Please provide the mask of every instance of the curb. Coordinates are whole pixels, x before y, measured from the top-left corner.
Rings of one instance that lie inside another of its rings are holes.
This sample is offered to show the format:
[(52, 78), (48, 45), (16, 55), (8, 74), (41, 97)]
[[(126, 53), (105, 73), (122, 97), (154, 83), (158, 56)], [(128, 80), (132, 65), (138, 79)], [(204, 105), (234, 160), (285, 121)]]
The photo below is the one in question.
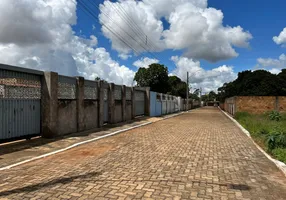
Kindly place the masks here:
[(280, 161), (273, 158), (268, 154), (257, 144), (256, 143), (251, 136), (249, 132), (250, 131), (248, 131), (237, 121), (227, 113), (224, 111), (219, 107), (219, 110), (226, 115), (229, 119), (235, 123), (237, 127), (239, 127), (242, 131), (244, 133), (247, 135), (258, 149), (271, 161), (282, 171), (285, 176), (286, 176), (286, 164)]
[(149, 125), (153, 123), (175, 117), (184, 113), (186, 112), (181, 112), (176, 114), (157, 120), (159, 121), (152, 122), (148, 122), (138, 125), (128, 128), (117, 131), (114, 132), (106, 135), (84, 141), (77, 143), (74, 144), (65, 148), (48, 153), (25, 160), (5, 167), (0, 168), (0, 171), (6, 170), (29, 162), (37, 160), (43, 158), (63, 152), (81, 145), (85, 144), (98, 140), (108, 137), (124, 132), (134, 129), (144, 126)]

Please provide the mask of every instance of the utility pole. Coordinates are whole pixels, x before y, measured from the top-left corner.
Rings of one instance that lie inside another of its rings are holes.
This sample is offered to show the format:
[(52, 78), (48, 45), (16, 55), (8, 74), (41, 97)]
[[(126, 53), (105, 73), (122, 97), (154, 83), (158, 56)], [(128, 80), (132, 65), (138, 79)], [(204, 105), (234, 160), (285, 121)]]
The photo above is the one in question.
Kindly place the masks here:
[(187, 85), (186, 98), (187, 100), (186, 105), (186, 110), (188, 111), (189, 97), (189, 72), (187, 72)]

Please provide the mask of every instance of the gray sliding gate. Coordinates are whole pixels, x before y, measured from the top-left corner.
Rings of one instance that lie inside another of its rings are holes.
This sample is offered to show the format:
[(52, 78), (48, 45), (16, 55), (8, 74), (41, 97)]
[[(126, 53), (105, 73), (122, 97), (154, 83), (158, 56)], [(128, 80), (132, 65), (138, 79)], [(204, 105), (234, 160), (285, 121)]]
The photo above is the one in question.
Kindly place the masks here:
[(145, 114), (145, 93), (146, 93), (145, 91), (135, 90), (135, 114), (136, 116), (140, 116)]
[(0, 65), (0, 141), (10, 140), (16, 138), (29, 138), (33, 136), (40, 135), (41, 129), (41, 72), (32, 70), (28, 70), (19, 69), (15, 67), (4, 65)]

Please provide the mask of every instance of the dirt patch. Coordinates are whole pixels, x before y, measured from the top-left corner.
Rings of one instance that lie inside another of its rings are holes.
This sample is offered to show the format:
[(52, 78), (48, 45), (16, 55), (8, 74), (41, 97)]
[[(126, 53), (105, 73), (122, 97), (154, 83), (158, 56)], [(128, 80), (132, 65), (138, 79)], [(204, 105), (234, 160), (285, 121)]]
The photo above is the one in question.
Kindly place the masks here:
[(39, 164), (45, 160), (46, 161), (61, 164), (61, 163), (70, 164), (74, 164), (80, 162), (84, 162), (84, 160), (87, 160), (91, 158), (94, 159), (98, 158), (104, 155), (117, 146), (111, 143), (105, 143), (103, 144), (95, 142), (93, 145), (85, 145), (62, 152), (42, 159), (37, 160), (31, 163), (27, 163), (27, 165), (32, 165)]

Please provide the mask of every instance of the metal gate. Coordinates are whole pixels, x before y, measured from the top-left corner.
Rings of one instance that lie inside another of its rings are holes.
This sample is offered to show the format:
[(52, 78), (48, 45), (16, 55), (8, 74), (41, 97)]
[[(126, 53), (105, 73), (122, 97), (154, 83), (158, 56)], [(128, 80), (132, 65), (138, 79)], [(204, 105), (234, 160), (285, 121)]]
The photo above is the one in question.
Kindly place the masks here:
[(40, 135), (41, 127), (41, 72), (13, 67), (12, 66), (0, 65), (0, 141), (9, 140), (19, 138), (29, 138), (33, 136)]
[(109, 98), (109, 94), (108, 89), (104, 89), (104, 119), (103, 117), (104, 123), (108, 123), (109, 115), (109, 104), (108, 100)]
[(145, 114), (145, 91), (135, 90), (135, 114), (136, 116), (140, 116)]

